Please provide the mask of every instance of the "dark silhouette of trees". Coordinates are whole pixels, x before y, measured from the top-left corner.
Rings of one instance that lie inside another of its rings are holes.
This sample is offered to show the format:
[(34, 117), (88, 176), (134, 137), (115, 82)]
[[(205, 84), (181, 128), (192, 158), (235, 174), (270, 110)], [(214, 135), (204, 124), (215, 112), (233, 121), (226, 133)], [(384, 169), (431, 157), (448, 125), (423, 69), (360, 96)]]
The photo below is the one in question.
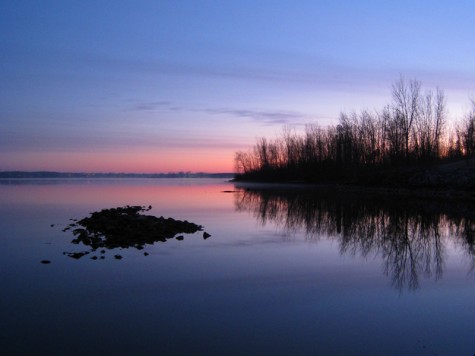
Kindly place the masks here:
[(475, 105), (464, 121), (451, 131), (447, 129), (446, 99), (443, 91), (437, 87), (436, 92), (428, 91), (421, 94), (421, 83), (415, 80), (407, 82), (401, 77), (392, 87), (392, 102), (380, 111), (364, 110), (360, 112), (341, 113), (337, 125), (324, 128), (316, 124), (308, 124), (302, 134), (298, 134), (289, 127), (284, 128), (282, 136), (274, 140), (263, 138), (258, 139), (253, 149), (247, 152), (237, 152), (235, 156), (235, 166), (238, 177), (251, 180), (320, 182), (336, 180), (352, 180), (378, 170), (412, 165), (433, 163), (446, 158), (469, 157), (475, 153)]

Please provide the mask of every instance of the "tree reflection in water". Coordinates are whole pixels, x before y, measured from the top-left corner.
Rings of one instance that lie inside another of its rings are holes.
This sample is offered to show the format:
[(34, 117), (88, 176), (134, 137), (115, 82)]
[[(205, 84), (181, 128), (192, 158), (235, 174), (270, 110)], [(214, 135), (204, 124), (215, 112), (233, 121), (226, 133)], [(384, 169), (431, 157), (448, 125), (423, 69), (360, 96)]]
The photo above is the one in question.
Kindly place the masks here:
[(251, 212), (262, 225), (272, 222), (288, 234), (303, 230), (308, 238), (319, 239), (323, 236), (337, 240), (341, 254), (355, 255), (359, 254), (365, 257), (371, 254), (380, 254), (384, 262), (384, 273), (391, 278), (392, 285), (399, 290), (407, 289), (414, 290), (419, 287), (419, 277), (423, 275), (437, 280), (442, 276), (444, 268), (445, 245), (449, 238), (462, 247), (470, 259), (473, 272), (475, 265), (475, 223), (473, 203), (461, 204), (455, 201), (431, 201), (419, 199), (396, 199), (388, 197), (365, 196), (355, 193), (335, 194), (328, 191), (324, 192), (294, 189), (281, 190), (241, 188), (235, 191), (235, 210)]

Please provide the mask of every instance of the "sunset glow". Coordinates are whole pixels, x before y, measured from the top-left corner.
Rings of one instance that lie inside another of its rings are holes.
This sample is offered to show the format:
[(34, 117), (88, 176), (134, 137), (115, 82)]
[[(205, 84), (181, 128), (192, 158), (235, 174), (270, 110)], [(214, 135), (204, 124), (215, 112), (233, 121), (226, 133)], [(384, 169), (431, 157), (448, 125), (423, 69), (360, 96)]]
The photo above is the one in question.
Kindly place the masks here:
[(131, 173), (161, 173), (186, 171), (211, 173), (216, 172), (233, 172), (233, 151), (229, 150), (225, 151), (198, 148), (192, 151), (186, 150), (165, 150), (161, 151), (147, 150), (123, 151), (120, 147), (114, 152), (99, 152), (95, 153), (73, 152), (21, 152), (13, 154), (1, 154), (3, 170), (15, 171), (27, 169), (33, 171), (50, 171), (83, 172), (90, 173), (94, 172)]

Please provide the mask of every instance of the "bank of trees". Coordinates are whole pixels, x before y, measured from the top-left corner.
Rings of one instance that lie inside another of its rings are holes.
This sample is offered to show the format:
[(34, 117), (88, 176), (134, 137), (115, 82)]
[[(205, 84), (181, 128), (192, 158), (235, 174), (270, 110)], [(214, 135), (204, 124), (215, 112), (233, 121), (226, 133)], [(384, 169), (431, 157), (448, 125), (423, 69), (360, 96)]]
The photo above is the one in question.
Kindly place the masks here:
[(235, 169), (241, 178), (271, 181), (295, 180), (314, 182), (353, 178), (366, 172), (384, 168), (433, 163), (446, 158), (456, 158), (469, 157), (475, 153), (475, 102), (473, 102), (472, 109), (463, 120), (450, 126), (448, 124), (444, 92), (440, 89), (422, 92), (421, 85), (417, 80), (406, 81), (402, 78), (392, 85), (392, 102), (381, 110), (341, 113), (337, 125), (322, 127), (317, 124), (308, 124), (300, 135), (290, 128), (284, 128), (282, 136), (276, 139), (259, 138), (253, 148), (247, 151), (235, 152)]

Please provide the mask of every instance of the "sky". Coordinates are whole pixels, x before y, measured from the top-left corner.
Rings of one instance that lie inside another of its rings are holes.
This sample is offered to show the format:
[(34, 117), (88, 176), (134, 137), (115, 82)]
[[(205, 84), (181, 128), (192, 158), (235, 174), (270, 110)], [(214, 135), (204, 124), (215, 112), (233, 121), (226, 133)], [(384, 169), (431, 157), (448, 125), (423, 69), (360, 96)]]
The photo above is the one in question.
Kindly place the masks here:
[(258, 137), (276, 138), (287, 125), (298, 130), (310, 122), (325, 126), (337, 123), (340, 112), (380, 109), (391, 102), (391, 85), (401, 77), (419, 80), (427, 91), (440, 87), (445, 92), (449, 117), (456, 120), (469, 110), (475, 91), (474, 1), (452, 1), (375, 1), (265, 1), (199, 1), (44, 0), (40, 1), (2, 0), (0, 4), (0, 170), (91, 172), (130, 172), (155, 173), (185, 171), (202, 172), (232, 172), (234, 152), (250, 149)]

